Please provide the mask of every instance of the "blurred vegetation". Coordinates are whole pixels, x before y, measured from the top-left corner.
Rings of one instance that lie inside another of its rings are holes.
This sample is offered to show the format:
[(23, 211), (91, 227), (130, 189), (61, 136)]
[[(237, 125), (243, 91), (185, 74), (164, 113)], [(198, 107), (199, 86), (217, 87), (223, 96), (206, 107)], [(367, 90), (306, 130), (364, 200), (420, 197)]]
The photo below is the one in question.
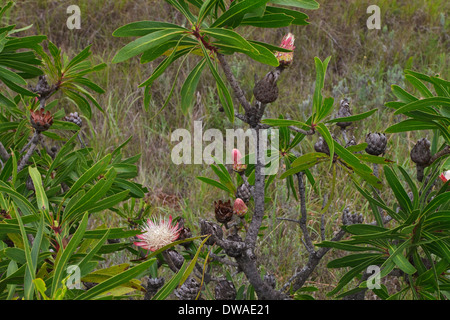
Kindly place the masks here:
[[(143, 106), (143, 89), (138, 87), (151, 73), (161, 60), (142, 65), (137, 58), (119, 64), (110, 64), (112, 57), (129, 39), (112, 37), (112, 32), (120, 26), (139, 20), (151, 20), (184, 23), (182, 15), (161, 0), (80, 0), (76, 3), (81, 9), (81, 29), (70, 30), (66, 27), (67, 7), (75, 3), (70, 0), (19, 0), (6, 19), (20, 28), (33, 24), (23, 35), (44, 34), (70, 57), (91, 43), (94, 63), (106, 62), (108, 67), (93, 76), (93, 80), (107, 91), (98, 100), (106, 114), (95, 111), (92, 120), (84, 130), (87, 142), (101, 155), (111, 151), (129, 137), (134, 136), (126, 149), (130, 155), (141, 153), (138, 182), (149, 188), (148, 200), (152, 205), (152, 211), (183, 216), (193, 231), (198, 231), (197, 220), (202, 217), (212, 218), (214, 214), (213, 201), (221, 199), (223, 195), (201, 183), (195, 176), (207, 174), (206, 165), (177, 166), (171, 163), (170, 155), (173, 145), (170, 141), (171, 132), (178, 128), (192, 129), (194, 121), (203, 121), (204, 128), (226, 129), (232, 126), (219, 111), (220, 105), (211, 76), (206, 72), (201, 79), (196, 104), (188, 118), (170, 104), (179, 104), (179, 92), (176, 91), (168, 107), (157, 115), (169, 92), (177, 67), (177, 62), (153, 85), (150, 112), (146, 112)], [(338, 101), (346, 96), (355, 114), (378, 108), (378, 112), (367, 121), (359, 122), (351, 128), (357, 142), (363, 142), (367, 132), (381, 131), (401, 119), (383, 104), (394, 99), (390, 87), (393, 83), (404, 87), (403, 70), (408, 68), (428, 74), (441, 74), (442, 78), (450, 79), (449, 58), (450, 41), (448, 15), (450, 3), (444, 0), (427, 1), (423, 0), (375, 1), (381, 9), (381, 30), (367, 30), (367, 8), (374, 1), (357, 0), (321, 1), (321, 9), (308, 12), (310, 25), (261, 32), (249, 27), (243, 32), (254, 39), (278, 45), (284, 33), (291, 32), (297, 38), (294, 62), (279, 84), (281, 97), (269, 107), (267, 117), (274, 118), (281, 114), (302, 120), (311, 106), (314, 80), (314, 55), (322, 58), (332, 55), (325, 85), (324, 95), (332, 96)], [(283, 283), (308, 255), (299, 241), (300, 232), (294, 224), (277, 220), (277, 217), (293, 218), (297, 216), (299, 204), (293, 199), (287, 200), (286, 188), (280, 183), (276, 189), (273, 183), (270, 190), (273, 201), (267, 209), (266, 229), (262, 238), (262, 268), (273, 271)], [(346, 176), (338, 173), (338, 193), (332, 201), (327, 213), (331, 218), (326, 231), (329, 236), (337, 229), (342, 210), (347, 207), (366, 216), (367, 221), (372, 221), (366, 201), (354, 189)], [(389, 135), (387, 157), (410, 169), (411, 175), (415, 169), (409, 158), (409, 152), (419, 138), (426, 137), (426, 132), (420, 132), (421, 136), (414, 133)], [(269, 69), (250, 61), (245, 55), (234, 55), (229, 62), (246, 92), (250, 93), (254, 84), (254, 75), (263, 76)], [(330, 190), (326, 178), (314, 188), (307, 187), (307, 200), (312, 230), (320, 231), (320, 213), (324, 195)], [(320, 289), (314, 296), (320, 299), (336, 284), (341, 275), (325, 267), (327, 261), (337, 257), (339, 252), (332, 252), (322, 263), (311, 280)], [(93, 223), (115, 226), (114, 215), (105, 214)], [(331, 177), (327, 164), (312, 169), (314, 174)], [(178, 81), (179, 89), (195, 61), (190, 61), (190, 68), (181, 71)], [(71, 113), (73, 107), (68, 100), (62, 100), (61, 106)], [(316, 138), (303, 142), (302, 147), (311, 150)], [(236, 119), (235, 127), (242, 127), (243, 123)], [(125, 257), (114, 256), (119, 261)], [(382, 194), (385, 199), (390, 195)]]

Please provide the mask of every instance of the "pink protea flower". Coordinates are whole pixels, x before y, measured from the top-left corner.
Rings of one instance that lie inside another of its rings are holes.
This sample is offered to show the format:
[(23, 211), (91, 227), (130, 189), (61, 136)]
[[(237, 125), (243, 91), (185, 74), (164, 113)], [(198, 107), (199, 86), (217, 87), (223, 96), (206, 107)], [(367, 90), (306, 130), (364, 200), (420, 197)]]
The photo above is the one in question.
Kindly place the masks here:
[(155, 251), (173, 242), (178, 239), (181, 229), (178, 224), (178, 223), (174, 226), (172, 226), (172, 216), (169, 216), (169, 220), (166, 221), (160, 217), (159, 222), (153, 221), (149, 219), (142, 229), (143, 233), (136, 236), (143, 241), (138, 242), (134, 242), (135, 245), (141, 247), (146, 250)]
[(233, 149), (232, 152), (233, 166), (233, 170), (237, 172), (243, 172), (246, 168), (247, 166), (241, 162), (242, 155), (240, 151), (237, 149)]
[(439, 176), (441, 180), (445, 183), (449, 180), (450, 180), (450, 170), (448, 170), (446, 171)]
[(248, 209), (248, 208), (242, 199), (238, 198), (235, 201), (233, 208), (233, 213), (239, 216), (239, 217), (243, 217), (246, 213)]
[(284, 48), (285, 49), (292, 50), (292, 52), (275, 52), (275, 55), (278, 60), (280, 64), (280, 66), (287, 67), (292, 63), (295, 46), (294, 47), (295, 38), (293, 34), (289, 33), (283, 37), (280, 47)]

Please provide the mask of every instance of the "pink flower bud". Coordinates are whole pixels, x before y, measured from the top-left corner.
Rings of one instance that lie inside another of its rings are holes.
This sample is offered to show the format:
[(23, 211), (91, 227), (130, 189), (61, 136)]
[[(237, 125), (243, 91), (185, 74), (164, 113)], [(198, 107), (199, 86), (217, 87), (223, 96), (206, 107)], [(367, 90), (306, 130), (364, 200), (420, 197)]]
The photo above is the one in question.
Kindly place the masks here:
[(279, 62), (281, 66), (286, 67), (290, 65), (292, 63), (295, 46), (294, 47), (295, 38), (293, 34), (289, 33), (283, 37), (280, 47), (284, 48), (285, 49), (292, 50), (292, 52), (275, 52), (275, 55)]
[(450, 170), (448, 170), (446, 171), (439, 176), (441, 180), (445, 183), (449, 180), (450, 180)]
[(248, 209), (248, 208), (242, 199), (238, 198), (235, 201), (233, 208), (233, 213), (239, 216), (239, 217), (243, 217), (246, 213)]
[(242, 155), (238, 149), (233, 149), (232, 152), (233, 166), (233, 170), (237, 172), (241, 173), (245, 170), (247, 166), (241, 162)]
[(241, 160), (242, 156), (239, 150), (237, 149), (233, 149), (232, 152), (233, 163), (234, 165), (241, 164)]

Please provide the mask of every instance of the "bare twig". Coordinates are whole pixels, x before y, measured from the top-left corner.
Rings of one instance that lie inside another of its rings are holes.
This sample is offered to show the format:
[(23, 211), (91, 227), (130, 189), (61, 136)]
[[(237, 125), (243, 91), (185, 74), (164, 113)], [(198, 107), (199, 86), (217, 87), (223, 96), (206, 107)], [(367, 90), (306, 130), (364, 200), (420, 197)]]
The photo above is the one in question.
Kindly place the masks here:
[(30, 146), (27, 152), (19, 164), (17, 169), (19, 173), (25, 166), (26, 166), (30, 158), (34, 152), (36, 148), (39, 143), (40, 138), (40, 134), (37, 130), (30, 141)]
[(289, 126), (288, 128), (292, 130), (293, 131), (301, 133), (305, 135), (311, 135), (315, 134), (315, 130), (311, 129), (310, 130), (306, 130), (299, 128), (295, 126)]

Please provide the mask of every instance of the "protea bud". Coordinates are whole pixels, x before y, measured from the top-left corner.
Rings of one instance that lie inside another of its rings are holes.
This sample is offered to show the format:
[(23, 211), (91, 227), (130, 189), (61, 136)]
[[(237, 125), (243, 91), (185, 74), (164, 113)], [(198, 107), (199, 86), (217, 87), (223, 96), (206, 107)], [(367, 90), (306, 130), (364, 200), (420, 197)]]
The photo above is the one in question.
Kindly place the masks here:
[(45, 114), (43, 108), (41, 108), (37, 111), (31, 111), (30, 114), (30, 122), (32, 126), (37, 132), (41, 132), (45, 131), (49, 129), (53, 123), (53, 117), (48, 110)]
[(410, 153), (411, 160), (417, 164), (418, 165), (427, 165), (429, 162), (431, 158), (431, 148), (430, 150), (431, 145), (430, 141), (428, 141), (425, 137), (417, 142), (413, 148)]
[(243, 217), (246, 213), (248, 210), (248, 208), (242, 199), (238, 198), (235, 201), (233, 208), (233, 212), (240, 217)]
[(293, 34), (289, 33), (288, 34), (284, 36), (280, 45), (280, 47), (285, 49), (292, 50), (291, 52), (275, 52), (275, 55), (278, 61), (279, 61), (280, 67), (285, 68), (289, 66), (292, 63), (293, 59), (294, 52), (293, 51), (295, 48), (294, 44), (295, 40), (295, 38)]
[(384, 153), (386, 149), (387, 143), (387, 139), (384, 133), (368, 133), (366, 137), (366, 142), (368, 145), (365, 151), (369, 154), (377, 156)]
[(184, 261), (184, 257), (181, 254), (174, 250), (167, 250), (167, 253), (170, 258), (174, 264), (176, 268), (181, 269), (182, 266)]
[(422, 181), (424, 176), (424, 169), (428, 164), (431, 158), (431, 143), (426, 138), (422, 138), (424, 139), (419, 140), (413, 148), (410, 153), (411, 160), (416, 164), (417, 173), (417, 177), (418, 181)]
[(278, 92), (277, 81), (279, 77), (280, 73), (280, 68), (270, 72), (266, 74), (264, 78), (259, 81), (255, 86), (253, 92), (254, 95), (257, 100), (264, 104), (267, 104), (275, 101), (278, 97)]
[(64, 117), (63, 120), (64, 121), (72, 122), (80, 127), (82, 127), (82, 120), (77, 111), (73, 113), (68, 114), (70, 115)]
[(236, 198), (239, 198), (243, 200), (245, 204), (248, 204), (250, 200), (251, 196), (251, 192), (249, 187), (250, 187), (248, 183), (244, 183), (237, 188), (236, 195), (235, 193)]
[(221, 227), (216, 224), (206, 220), (200, 219), (200, 231), (201, 235), (211, 235), (208, 239), (205, 244), (209, 245), (213, 245), (216, 241), (216, 239), (222, 239), (223, 235), (223, 231)]
[(237, 149), (233, 149), (232, 152), (233, 165), (233, 169), (234, 171), (239, 173), (243, 173), (247, 167), (247, 165), (242, 163), (241, 158), (242, 160), (242, 155), (240, 151)]
[(324, 153), (329, 155), (330, 153), (329, 147), (325, 140), (321, 137), (320, 136), (314, 146), (315, 151), (318, 152)]
[(221, 280), (220, 282), (219, 280), (215, 288), (215, 299), (218, 300), (235, 300), (237, 295), (236, 290), (233, 283), (231, 281), (225, 280)]
[(195, 300), (198, 294), (200, 289), (200, 285), (194, 278), (190, 277), (183, 283), (183, 284), (180, 288), (175, 291), (175, 295), (181, 300)]
[(220, 223), (227, 223), (232, 220), (233, 212), (233, 208), (231, 205), (231, 201), (229, 200), (226, 202), (222, 202), (220, 199), (218, 202), (214, 201), (215, 213), (216, 220)]
[[(343, 99), (340, 103), (340, 107), (338, 111), (337, 117), (339, 118), (348, 117), (352, 115), (352, 112), (349, 106), (348, 100), (347, 99)], [(351, 122), (337, 122), (336, 125), (340, 127), (341, 127), (342, 130), (345, 130), (347, 126), (349, 126), (353, 123)]]

